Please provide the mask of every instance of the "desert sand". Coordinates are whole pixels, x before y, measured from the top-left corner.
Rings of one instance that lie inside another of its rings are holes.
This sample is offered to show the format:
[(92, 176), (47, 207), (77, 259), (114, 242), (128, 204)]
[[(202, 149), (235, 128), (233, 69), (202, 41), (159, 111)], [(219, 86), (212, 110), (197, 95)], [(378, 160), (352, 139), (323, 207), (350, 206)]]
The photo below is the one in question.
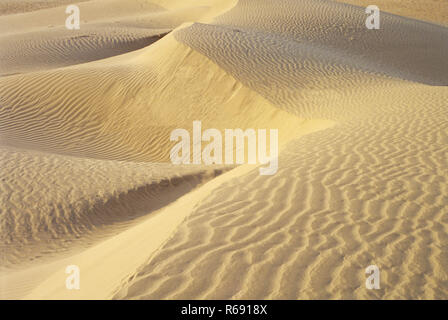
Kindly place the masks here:
[[(5, 0), (0, 6), (0, 299), (448, 299), (448, 0), (410, 1), (376, 1), (381, 11), (381, 29), (369, 30), (365, 25), (367, 0), (89, 0), (80, 2), (81, 29), (69, 31), (65, 26), (67, 0)], [(193, 120), (201, 120), (204, 128), (230, 128), (279, 129), (278, 173), (265, 176), (259, 174), (258, 165), (194, 164), (175, 165), (170, 162), (170, 132), (177, 128), (191, 129)], [(365, 268), (376, 264), (381, 272), (381, 289), (367, 290)], [(80, 268), (80, 290), (66, 289), (66, 267), (74, 264)]]

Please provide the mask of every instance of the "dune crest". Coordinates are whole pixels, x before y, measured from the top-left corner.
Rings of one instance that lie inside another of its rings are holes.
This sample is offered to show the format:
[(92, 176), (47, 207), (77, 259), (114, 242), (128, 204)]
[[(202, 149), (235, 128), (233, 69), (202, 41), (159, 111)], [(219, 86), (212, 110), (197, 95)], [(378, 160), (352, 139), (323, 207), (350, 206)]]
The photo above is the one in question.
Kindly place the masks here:
[[(41, 1), (30, 6), (28, 0), (20, 0), (16, 7), (0, 6), (0, 235), (0, 297), (10, 299), (446, 299), (448, 295), (448, 60), (448, 27), (417, 20), (424, 16), (407, 8), (404, 17), (383, 11), (380, 30), (365, 29), (364, 1), (294, 0), (192, 0), (94, 0), (80, 2), (82, 29), (73, 33), (64, 28), (66, 1)], [(279, 171), (271, 176), (261, 176), (256, 165), (175, 165), (170, 162), (170, 133), (179, 127), (192, 134), (192, 124), (199, 119), (203, 129), (280, 129)], [(381, 272), (381, 290), (368, 290), (365, 286), (365, 267), (376, 264)], [(81, 267), (81, 290), (66, 290), (67, 264)]]

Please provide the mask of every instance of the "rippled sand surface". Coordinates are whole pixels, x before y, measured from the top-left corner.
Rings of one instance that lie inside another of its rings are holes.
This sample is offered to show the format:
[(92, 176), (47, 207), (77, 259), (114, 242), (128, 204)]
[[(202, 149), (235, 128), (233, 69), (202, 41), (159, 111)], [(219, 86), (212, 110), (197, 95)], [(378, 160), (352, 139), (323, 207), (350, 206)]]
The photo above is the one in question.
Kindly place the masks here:
[[(8, 299), (394, 299), (448, 299), (448, 59), (448, 1), (416, 1), (377, 1), (381, 11), (381, 29), (371, 31), (365, 27), (367, 1), (361, 0), (332, 1), (326, 0), (95, 0), (79, 2), (82, 28), (68, 31), (65, 26), (67, 0), (12, 1), (5, 0), (0, 8), (0, 297)], [(280, 146), (278, 173), (263, 177), (255, 165), (175, 165), (170, 162), (170, 132), (176, 128), (191, 129), (193, 120), (201, 120), (204, 128), (279, 128)], [(81, 290), (66, 290), (67, 265), (78, 265), (81, 271)], [(367, 291), (365, 268), (376, 264), (381, 272), (381, 289)]]

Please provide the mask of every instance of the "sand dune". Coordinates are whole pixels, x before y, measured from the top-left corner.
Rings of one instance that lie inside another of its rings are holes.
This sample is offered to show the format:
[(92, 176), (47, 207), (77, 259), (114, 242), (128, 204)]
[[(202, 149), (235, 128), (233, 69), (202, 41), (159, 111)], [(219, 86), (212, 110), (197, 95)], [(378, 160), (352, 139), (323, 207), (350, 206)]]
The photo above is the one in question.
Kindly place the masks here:
[[(177, 38), (207, 56), (246, 85), (278, 105), (299, 116), (336, 119), (339, 123), (335, 127), (308, 135), (290, 144), (278, 161), (287, 165), (274, 177), (260, 177), (254, 172), (223, 185), (219, 193), (201, 204), (164, 247), (136, 272), (118, 293), (115, 298), (172, 299), (276, 299), (431, 298), (442, 299), (447, 297), (447, 226), (448, 200), (446, 196), (448, 156), (447, 88), (427, 85), (446, 85), (447, 65), (443, 58), (446, 54), (447, 32), (445, 28), (399, 17), (384, 15), (382, 32), (372, 34), (363, 30), (361, 9), (322, 1), (284, 1), (280, 3), (240, 1), (236, 7), (217, 19), (218, 25), (197, 24), (176, 33)], [(382, 290), (369, 291), (359, 284), (364, 281), (363, 267), (374, 263), (379, 265), (385, 277)], [(337, 29), (332, 26), (336, 19), (344, 19)], [(306, 11), (304, 15), (288, 13)]]
[[(5, 15), (21, 13), (39, 10), (60, 6), (64, 4), (68, 5), (74, 2), (71, 0), (23, 0), (19, 1), (15, 0), (3, 0), (0, 4), (0, 15)], [(86, 1), (90, 1), (88, 0), (79, 0), (76, 2)]]
[(65, 26), (65, 20), (68, 15), (65, 12), (65, 6), (12, 15), (5, 16), (0, 19), (0, 43), (2, 47), (0, 59), (5, 62), (0, 65), (0, 75), (6, 75), (43, 70), (84, 63), (118, 55), (145, 47), (158, 40), (164, 35), (186, 21), (191, 21), (199, 18), (206, 12), (205, 8), (195, 7), (176, 10), (168, 10), (159, 5), (143, 1), (131, 0), (125, 2), (117, 0), (97, 0), (79, 3), (82, 28), (78, 30), (67, 30)]
[[(384, 11), (398, 15), (426, 21), (443, 25), (447, 25), (448, 6), (445, 0), (428, 0), (424, 1), (414, 0), (376, 0), (374, 4), (378, 6)], [(332, 0), (335, 1), (360, 6), (366, 7), (370, 5), (374, 3), (369, 0)]]
[[(30, 7), (28, 1), (0, 6), (0, 206), (0, 235), (3, 253), (0, 257), (0, 298), (127, 299), (448, 299), (448, 283), (448, 31), (443, 13), (432, 20), (411, 1), (404, 10), (385, 3), (380, 30), (365, 29), (364, 1), (290, 0), (189, 1), (179, 0), (124, 1), (96, 0), (80, 2), (83, 26), (79, 31), (65, 30), (65, 1), (42, 1)], [(175, 128), (191, 129), (193, 120), (201, 120), (205, 128), (280, 128), (279, 172), (272, 176), (260, 176), (256, 166), (179, 166), (169, 163), (170, 133)], [(65, 266), (73, 264), (81, 267), (81, 291), (65, 289)], [(381, 290), (366, 290), (364, 269), (373, 263), (381, 269)]]
[[(274, 299), (431, 298), (446, 299), (447, 255), (447, 212), (446, 181), (447, 151), (446, 88), (420, 88), (410, 84), (405, 95), (401, 95), (405, 86), (399, 84), (386, 91), (396, 96), (398, 100), (390, 101), (390, 95), (365, 105), (375, 110), (377, 104), (401, 106), (402, 118), (378, 111), (375, 118), (359, 118), (331, 129), (310, 134), (292, 143), (279, 159), (280, 163), (287, 164), (278, 174), (271, 178), (258, 176), (256, 171), (243, 177), (236, 178), (222, 186), (217, 194), (202, 203), (162, 249), (137, 271), (115, 298), (173, 299)], [(383, 277), (381, 290), (370, 291), (359, 285), (366, 279), (362, 268), (374, 263), (381, 267)], [(419, 100), (421, 107), (431, 100), (433, 106), (410, 111), (408, 107)], [(348, 98), (332, 99), (337, 105), (354, 104)], [(373, 94), (380, 96), (385, 87), (379, 87)], [(432, 140), (430, 146), (422, 142)]]
[(1, 200), (3, 213), (1, 223), (2, 254), (1, 258), (2, 266), (25, 264), (54, 250), (60, 251), (72, 247), (76, 239), (87, 240), (91, 242), (101, 234), (103, 228), (113, 226), (112, 233), (128, 225), (139, 217), (166, 205), (206, 181), (225, 171), (224, 167), (206, 168), (193, 167), (176, 168), (168, 164), (119, 162), (70, 157), (19, 149), (1, 147), (2, 196)]
[[(248, 89), (201, 55), (174, 40), (172, 36), (167, 36), (155, 45), (129, 55), (121, 55), (117, 59), (105, 60), (72, 68), (5, 77), (0, 80), (2, 110), (0, 120), (0, 138), (3, 144), (71, 155), (78, 155), (103, 159), (150, 161), (169, 161), (169, 152), (176, 143), (169, 141), (170, 132), (176, 128), (191, 128), (194, 120), (201, 119), (204, 128), (279, 128), (280, 139), (285, 141), (294, 136), (294, 131), (306, 122), (274, 107), (256, 93)], [(204, 75), (204, 80), (197, 84), (192, 69)], [(186, 94), (178, 94), (178, 86), (184, 86)], [(217, 91), (222, 92), (220, 96), (214, 95)], [(185, 105), (196, 106), (186, 109)], [(27, 89), (26, 95), (22, 94)]]

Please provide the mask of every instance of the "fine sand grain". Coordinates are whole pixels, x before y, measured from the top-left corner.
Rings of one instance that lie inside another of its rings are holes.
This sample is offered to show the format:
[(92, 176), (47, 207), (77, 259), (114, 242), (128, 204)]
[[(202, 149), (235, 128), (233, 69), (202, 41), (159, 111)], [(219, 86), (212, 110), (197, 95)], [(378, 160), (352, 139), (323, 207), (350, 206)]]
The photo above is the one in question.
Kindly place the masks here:
[[(93, 0), (80, 2), (81, 30), (65, 29), (65, 1), (5, 1), (0, 4), (0, 298), (66, 299), (448, 299), (448, 59), (448, 2), (444, 0), (416, 1), (376, 1), (381, 10), (381, 30), (366, 29), (365, 0), (199, 0)], [(279, 129), (279, 170), (274, 176), (261, 176), (256, 165), (173, 165), (170, 161), (170, 131), (183, 127), (191, 133), (194, 120), (202, 121), (203, 128), (234, 128)], [(381, 270), (381, 290), (365, 289), (365, 268), (376, 264)], [(77, 265), (81, 271), (81, 290), (66, 290), (66, 266)]]

